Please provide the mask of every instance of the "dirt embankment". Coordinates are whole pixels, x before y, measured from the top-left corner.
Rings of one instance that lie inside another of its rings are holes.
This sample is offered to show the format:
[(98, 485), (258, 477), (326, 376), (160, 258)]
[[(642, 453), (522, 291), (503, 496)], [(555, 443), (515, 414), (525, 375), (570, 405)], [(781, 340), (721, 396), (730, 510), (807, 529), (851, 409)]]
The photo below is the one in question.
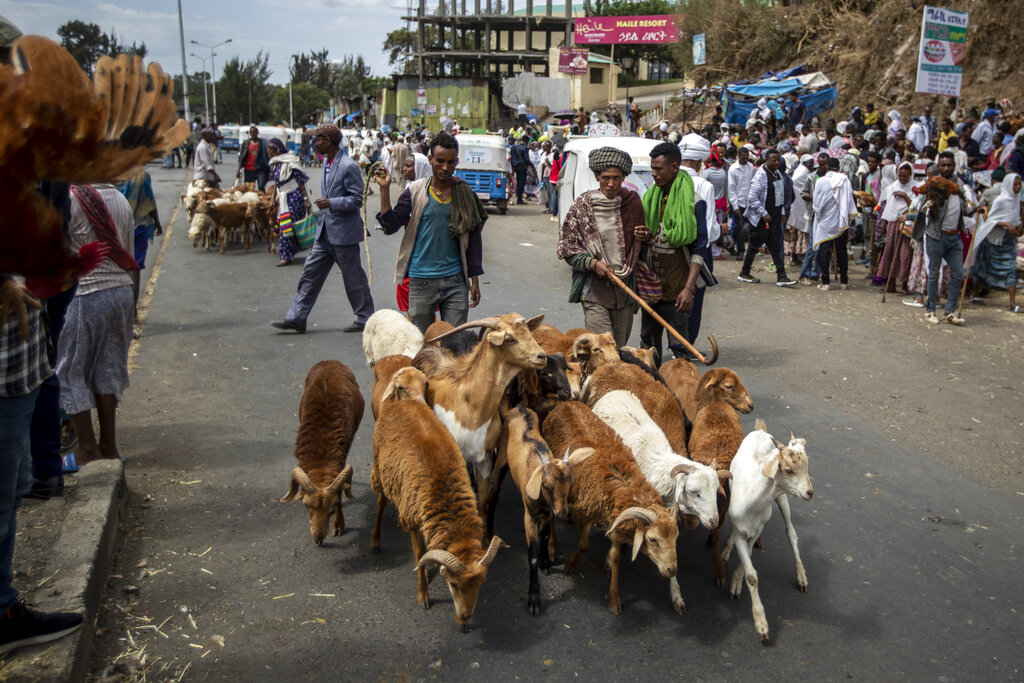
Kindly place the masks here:
[[(694, 0), (688, 3), (684, 31), (688, 35), (706, 32), (708, 65), (690, 71), (698, 84), (758, 77), (768, 70), (778, 71), (803, 63), (823, 72), (837, 83), (840, 116), (846, 117), (853, 106), (873, 102), (883, 113), (888, 107), (902, 108), (903, 112), (920, 112), (926, 103), (936, 104), (936, 114), (945, 114), (945, 98), (915, 92), (917, 49), (925, 0), (791, 0), (791, 5), (761, 5), (740, 0)], [(931, 4), (969, 13), (967, 51), (960, 106), (981, 108), (987, 98), (1010, 99), (1016, 109), (1024, 108), (1024, 79), (1015, 76), (1024, 55), (1016, 26), (1023, 10), (1020, 0), (945, 0)], [(682, 62), (689, 62), (689, 40), (681, 40)]]

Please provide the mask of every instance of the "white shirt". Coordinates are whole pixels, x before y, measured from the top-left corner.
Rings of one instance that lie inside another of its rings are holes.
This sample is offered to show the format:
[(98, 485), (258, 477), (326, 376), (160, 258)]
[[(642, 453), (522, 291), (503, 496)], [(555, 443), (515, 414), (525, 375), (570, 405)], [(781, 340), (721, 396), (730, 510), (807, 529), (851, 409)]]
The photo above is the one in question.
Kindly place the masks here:
[(721, 226), (717, 221), (715, 207), (715, 190), (710, 182), (700, 177), (695, 170), (687, 166), (682, 166), (680, 170), (685, 170), (691, 177), (694, 184), (695, 202), (701, 200), (705, 201), (705, 217), (709, 249), (721, 236)]
[(193, 179), (201, 179), (213, 181), (215, 172), (214, 165), (214, 146), (205, 140), (202, 140), (197, 146), (194, 159), (194, 168)]
[[(115, 226), (121, 246), (130, 254), (134, 254), (134, 219), (130, 204), (123, 194), (111, 185), (94, 185), (108, 210)], [(131, 276), (111, 259), (106, 258), (92, 271), (79, 279), (76, 297), (117, 287), (133, 285)], [(97, 235), (77, 200), (72, 193), (69, 226), (70, 246), (76, 250), (86, 244), (97, 240)]]
[(728, 173), (728, 183), (727, 194), (730, 207), (734, 210), (746, 207), (747, 199), (751, 180), (756, 170), (754, 165), (749, 160), (746, 164), (736, 163), (731, 166)]
[(995, 124), (987, 119), (978, 124), (972, 135), (972, 139), (978, 142), (980, 152), (982, 156), (987, 156), (994, 148), (994, 138), (996, 130)]

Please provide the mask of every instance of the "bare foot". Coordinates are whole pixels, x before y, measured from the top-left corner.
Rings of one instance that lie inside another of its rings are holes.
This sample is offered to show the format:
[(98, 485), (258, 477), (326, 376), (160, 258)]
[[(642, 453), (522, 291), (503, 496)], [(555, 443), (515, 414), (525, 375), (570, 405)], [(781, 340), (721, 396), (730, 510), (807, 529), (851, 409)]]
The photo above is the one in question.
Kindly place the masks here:
[(105, 444), (101, 442), (99, 445), (100, 457), (107, 459), (122, 459), (115, 444)]
[(80, 445), (75, 451), (75, 457), (77, 462), (80, 466), (96, 460), (102, 459), (104, 456), (98, 447), (86, 448)]

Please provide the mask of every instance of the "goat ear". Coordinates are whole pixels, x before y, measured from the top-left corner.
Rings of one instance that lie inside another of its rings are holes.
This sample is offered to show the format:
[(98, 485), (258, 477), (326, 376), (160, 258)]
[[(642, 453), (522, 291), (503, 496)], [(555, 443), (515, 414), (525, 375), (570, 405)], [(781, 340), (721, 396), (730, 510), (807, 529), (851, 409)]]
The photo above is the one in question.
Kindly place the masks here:
[(634, 536), (631, 561), (635, 561), (641, 550), (644, 540), (644, 528), (642, 525), (637, 527)]
[(583, 447), (575, 450), (568, 458), (568, 463), (572, 466), (578, 465), (595, 453), (594, 449), (589, 447)]
[(529, 330), (534, 330), (542, 324), (546, 315), (542, 314), (526, 320), (526, 324)]
[(755, 430), (767, 432), (766, 423), (762, 418), (758, 417), (755, 421)]
[(709, 376), (711, 377), (706, 376), (702, 379), (703, 389), (707, 389), (715, 385), (720, 381), (721, 377), (716, 373)]
[(526, 494), (529, 499), (534, 501), (539, 500), (543, 476), (543, 465), (534, 471), (527, 483), (525, 489)]
[(299, 486), (295, 479), (291, 477), (288, 491), (285, 496), (280, 499), (280, 502), (293, 502), (302, 498), (298, 494)]
[(393, 378), (388, 384), (380, 399), (380, 403), (384, 403), (389, 401), (396, 391), (396, 384)]
[(494, 346), (502, 346), (506, 342), (508, 335), (506, 331), (492, 331), (487, 334), (487, 341)]
[(801, 446), (805, 446), (806, 444), (806, 439), (802, 438), (794, 438), (793, 441), (796, 444)]
[(764, 476), (770, 479), (773, 479), (777, 473), (780, 465), (780, 460), (779, 455), (771, 459), (765, 466), (763, 469)]
[(792, 473), (794, 468), (794, 464), (787, 447), (779, 450), (779, 461), (783, 470), (788, 473)]

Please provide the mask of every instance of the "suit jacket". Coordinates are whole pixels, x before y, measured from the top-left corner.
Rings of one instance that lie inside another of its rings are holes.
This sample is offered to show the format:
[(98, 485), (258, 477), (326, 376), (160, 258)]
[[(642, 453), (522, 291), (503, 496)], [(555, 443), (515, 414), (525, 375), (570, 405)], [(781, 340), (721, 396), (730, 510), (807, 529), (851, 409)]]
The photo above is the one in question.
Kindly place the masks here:
[(358, 165), (349, 156), (339, 149), (328, 172), (328, 167), (325, 162), (322, 179), (322, 196), (330, 200), (330, 209), (320, 209), (316, 238), (320, 239), (321, 231), (326, 230), (328, 239), (331, 244), (339, 246), (359, 244), (364, 238), (364, 228), (360, 213), (364, 188), (362, 174)]

